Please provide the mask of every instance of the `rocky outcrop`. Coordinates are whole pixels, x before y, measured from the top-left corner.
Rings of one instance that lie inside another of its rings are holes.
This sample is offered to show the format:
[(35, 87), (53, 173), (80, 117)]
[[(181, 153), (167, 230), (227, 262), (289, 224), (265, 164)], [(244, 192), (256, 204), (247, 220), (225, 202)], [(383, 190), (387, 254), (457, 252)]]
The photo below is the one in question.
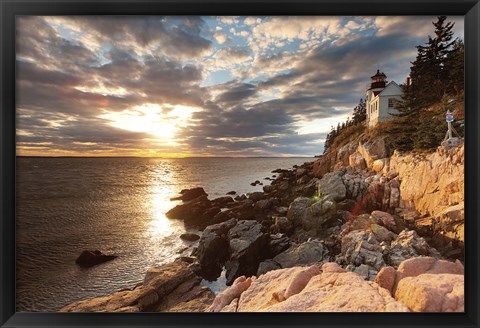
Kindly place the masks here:
[(78, 257), (75, 261), (76, 264), (82, 267), (88, 268), (114, 259), (118, 257), (115, 255), (111, 255), (103, 254), (101, 251), (97, 250), (92, 251), (84, 250)]
[(448, 207), (462, 203), (464, 199), (464, 145), (451, 149), (441, 149), (431, 154), (426, 155), (412, 154), (402, 154), (396, 151), (390, 159), (390, 170), (396, 172), (401, 179), (400, 191), (402, 200), (406, 205), (412, 205), (421, 213), (429, 213), (433, 216), (439, 215)]
[(272, 271), (265, 274), (254, 280), (250, 287), (242, 293), (236, 307), (237, 312), (382, 312), (386, 311), (399, 312), (405, 312), (409, 309), (404, 305), (394, 300), (387, 291), (375, 284), (367, 282), (354, 273), (346, 271), (334, 263), (323, 264), (321, 274), (317, 267), (297, 267)]
[(159, 267), (149, 269), (146, 274), (143, 283), (131, 290), (125, 290), (117, 292), (109, 296), (80, 301), (63, 307), (59, 312), (171, 312), (182, 311), (203, 312), (210, 306), (214, 299), (214, 294), (208, 287), (199, 285), (201, 279), (192, 272), (189, 268), (189, 262), (178, 259), (172, 263)]
[[(383, 268), (374, 282), (366, 281), (356, 273), (347, 271), (334, 262), (324, 263), (321, 271), (317, 265), (274, 270), (255, 278), (239, 288), (236, 284), (218, 295), (215, 301), (215, 311), (228, 312), (410, 312), (464, 312), (463, 267), (459, 262), (455, 263), (427, 257), (417, 257), (401, 263), (397, 271), (392, 267)], [(246, 282), (243, 277), (240, 283)]]
[[(393, 213), (398, 210), (416, 210), (423, 218), (415, 223), (418, 231), (422, 231), (426, 235), (441, 234), (444, 238), (449, 238), (457, 243), (453, 247), (463, 247), (464, 215), (464, 146), (452, 147), (439, 147), (437, 151), (429, 154), (403, 153), (395, 151), (390, 158), (383, 140), (379, 139), (369, 142), (352, 142), (339, 149), (332, 149), (313, 164), (313, 174), (318, 177), (330, 182), (318, 190), (326, 195), (333, 188), (336, 192), (331, 195), (338, 198), (343, 197), (343, 188), (338, 178), (331, 181), (332, 176), (341, 176), (343, 184), (346, 189), (346, 197), (358, 201), (353, 211), (356, 215), (377, 210)], [(348, 160), (345, 160), (345, 154), (348, 154)]]
[(386, 267), (382, 269), (376, 277), (375, 282), (395, 296), (395, 299), (400, 301), (407, 305), (412, 311), (419, 312), (464, 312), (464, 270), (463, 266), (459, 261), (451, 262), (437, 259), (430, 257), (417, 257), (405, 261), (400, 264), (397, 271), (391, 267)]

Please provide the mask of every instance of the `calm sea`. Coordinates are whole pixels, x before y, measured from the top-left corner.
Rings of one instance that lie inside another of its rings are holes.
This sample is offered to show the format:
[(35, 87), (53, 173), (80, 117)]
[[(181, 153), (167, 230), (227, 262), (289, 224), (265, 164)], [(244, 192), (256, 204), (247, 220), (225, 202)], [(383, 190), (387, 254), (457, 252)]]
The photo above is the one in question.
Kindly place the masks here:
[[(310, 158), (198, 158), (172, 159), (133, 158), (17, 158), (16, 230), (17, 272), (17, 311), (55, 311), (67, 304), (83, 299), (107, 295), (124, 288), (134, 286), (142, 280), (146, 270), (150, 267), (170, 262), (177, 256), (191, 253), (191, 243), (182, 241), (179, 237), (185, 230), (182, 222), (167, 219), (164, 213), (178, 203), (170, 201), (182, 188), (203, 187), (211, 199), (222, 196), (234, 189), (238, 194), (262, 190), (262, 186), (253, 187), (249, 184), (257, 179), (268, 185), (264, 178), (273, 176), (271, 171), (278, 168), (288, 168), (314, 159)], [(74, 263), (77, 256), (86, 249), (118, 254), (118, 259), (87, 269), (82, 269)]]

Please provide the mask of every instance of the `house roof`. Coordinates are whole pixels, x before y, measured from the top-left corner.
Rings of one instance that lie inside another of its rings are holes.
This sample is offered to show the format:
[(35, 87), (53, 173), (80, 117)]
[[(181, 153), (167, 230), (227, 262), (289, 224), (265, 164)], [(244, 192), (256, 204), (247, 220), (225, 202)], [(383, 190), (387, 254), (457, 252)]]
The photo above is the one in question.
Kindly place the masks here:
[(400, 88), (396, 82), (392, 81), (388, 83), (383, 90), (382, 90), (377, 94), (374, 95), (377, 96), (381, 96), (384, 91), (391, 86), (396, 86), (399, 90)]

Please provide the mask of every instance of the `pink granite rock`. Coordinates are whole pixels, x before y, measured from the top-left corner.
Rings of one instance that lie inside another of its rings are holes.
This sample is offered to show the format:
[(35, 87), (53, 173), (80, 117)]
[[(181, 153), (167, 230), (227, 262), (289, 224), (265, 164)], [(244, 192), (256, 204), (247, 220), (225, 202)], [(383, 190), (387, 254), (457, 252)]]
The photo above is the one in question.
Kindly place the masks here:
[(281, 302), (272, 295), (290, 286), (299, 272), (305, 272), (305, 268), (293, 268), (270, 271), (256, 280), (247, 291), (240, 296), (237, 312), (382, 312), (386, 311), (401, 312), (409, 311), (407, 307), (401, 303), (395, 301), (388, 291), (373, 283), (368, 282), (355, 273), (348, 272), (335, 263), (327, 263), (322, 267), (323, 273), (314, 275), (300, 292), (289, 297)]
[(249, 288), (252, 283), (253, 279), (248, 277), (248, 280), (245, 276), (241, 276), (236, 278), (232, 285), (228, 288), (222, 292), (217, 295), (213, 303), (209, 308), (208, 312), (219, 312), (225, 307), (231, 303), (234, 299), (239, 298), (242, 293)]
[(436, 273), (438, 274), (423, 274), (413, 277), (408, 277), (401, 279), (395, 293), (395, 299), (407, 305), (412, 311), (419, 312), (464, 312), (464, 275), (456, 274)]
[(390, 266), (386, 266), (381, 269), (375, 278), (374, 282), (378, 284), (380, 287), (384, 288), (390, 292), (391, 295), (393, 293), (393, 289), (396, 281), (397, 272), (394, 268)]
[(287, 288), (284, 292), (281, 291), (277, 293), (274, 293), (274, 297), (279, 301), (283, 301), (296, 294), (300, 293), (305, 287), (313, 276), (320, 274), (320, 270), (318, 266), (314, 265), (308, 268), (301, 271), (297, 272)]

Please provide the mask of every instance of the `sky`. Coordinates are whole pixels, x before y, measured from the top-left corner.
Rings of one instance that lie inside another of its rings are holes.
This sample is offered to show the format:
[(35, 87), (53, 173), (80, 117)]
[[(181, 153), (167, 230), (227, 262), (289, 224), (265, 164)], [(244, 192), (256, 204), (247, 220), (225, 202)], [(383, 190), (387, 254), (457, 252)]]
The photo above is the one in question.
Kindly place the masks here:
[[(213, 17), (187, 16), (20, 16), (16, 22), (16, 110), (17, 156), (141, 156), (164, 157), (213, 156), (311, 156), (321, 154), (326, 136), (332, 126), (347, 119), (364, 94), (371, 77), (379, 67), (387, 76), (387, 80), (404, 83), (416, 54), (415, 46), (424, 44), (433, 33), (435, 16), (338, 17), (334, 16)], [(454, 22), (455, 37), (463, 38), (463, 17), (447, 17)]]

